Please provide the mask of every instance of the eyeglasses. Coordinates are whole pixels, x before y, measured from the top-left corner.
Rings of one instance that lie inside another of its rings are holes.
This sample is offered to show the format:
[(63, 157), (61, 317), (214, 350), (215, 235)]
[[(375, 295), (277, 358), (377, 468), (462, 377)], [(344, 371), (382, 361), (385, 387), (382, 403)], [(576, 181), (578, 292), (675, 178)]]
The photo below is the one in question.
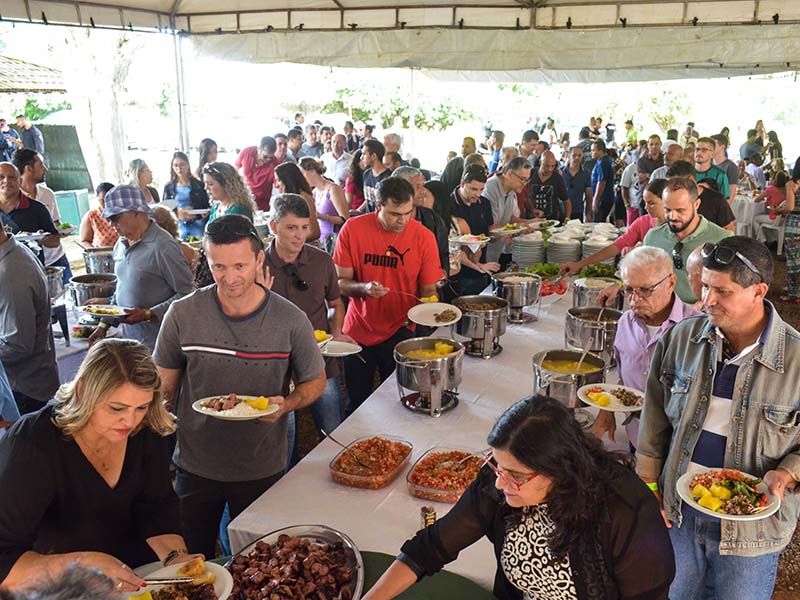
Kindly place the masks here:
[(263, 243), (251, 222), (246, 217), (235, 215), (226, 217), (222, 217), (210, 222), (206, 225), (205, 232), (210, 235), (215, 235), (226, 232), (239, 237), (252, 237), (260, 243), (263, 249)]
[(525, 184), (529, 182), (530, 181), (530, 177), (524, 178), (520, 175), (517, 173), (513, 171), (509, 171), (510, 174), (515, 176), (521, 183)]
[(703, 245), (701, 252), (703, 258), (713, 257), (716, 263), (723, 265), (730, 265), (734, 259), (738, 258), (744, 265), (754, 273), (758, 275), (762, 282), (764, 279), (760, 272), (748, 258), (732, 248), (711, 243), (707, 243)]
[(682, 251), (684, 246), (683, 242), (679, 242), (674, 245), (672, 252), (672, 259), (674, 268), (679, 270), (684, 268), (684, 261), (682, 255)]
[(667, 280), (672, 273), (669, 273), (659, 281), (650, 287), (634, 287), (624, 286), (620, 289), (627, 298), (635, 294), (643, 299), (649, 298), (662, 283)]
[(710, 148), (702, 147), (696, 147), (695, 150), (697, 152), (713, 152), (714, 150)]
[(483, 457), (484, 464), (489, 466), (500, 479), (518, 492), (521, 490), (521, 487), (530, 481), (539, 476), (539, 473), (534, 473), (527, 477), (523, 480), (519, 480), (511, 475), (502, 470), (493, 463), (493, 457), (491, 452), (487, 452)]
[(297, 268), (295, 264), (288, 264), (287, 267), (287, 271), (289, 275), (292, 279), (295, 286), (299, 291), (304, 291), (308, 290), (310, 286), (309, 286), (308, 282), (303, 279), (301, 279), (297, 271)]

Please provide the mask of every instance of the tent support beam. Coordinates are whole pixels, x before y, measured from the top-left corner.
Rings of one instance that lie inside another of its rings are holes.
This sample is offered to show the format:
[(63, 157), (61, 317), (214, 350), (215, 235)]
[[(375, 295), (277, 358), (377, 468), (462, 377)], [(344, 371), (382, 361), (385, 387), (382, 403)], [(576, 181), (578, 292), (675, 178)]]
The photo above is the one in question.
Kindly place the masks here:
[(179, 34), (175, 31), (173, 25), (173, 39), (174, 59), (176, 71), (176, 90), (178, 106), (179, 146), (184, 153), (188, 153), (189, 147), (188, 120), (187, 117), (185, 84), (183, 64), (182, 47), (182, 42)]

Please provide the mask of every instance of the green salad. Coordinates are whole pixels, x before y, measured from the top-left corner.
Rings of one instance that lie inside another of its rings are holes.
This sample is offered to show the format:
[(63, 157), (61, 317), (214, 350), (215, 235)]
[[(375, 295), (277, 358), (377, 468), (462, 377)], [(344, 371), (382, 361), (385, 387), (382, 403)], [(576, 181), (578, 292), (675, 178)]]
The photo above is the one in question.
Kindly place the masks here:
[(559, 274), (560, 266), (558, 263), (538, 263), (526, 268), (525, 267), (525, 272), (538, 275), (544, 279), (547, 279), (555, 277)]
[(598, 264), (589, 265), (580, 270), (579, 277), (584, 278), (599, 277), (616, 278), (616, 267), (612, 265), (598, 263)]

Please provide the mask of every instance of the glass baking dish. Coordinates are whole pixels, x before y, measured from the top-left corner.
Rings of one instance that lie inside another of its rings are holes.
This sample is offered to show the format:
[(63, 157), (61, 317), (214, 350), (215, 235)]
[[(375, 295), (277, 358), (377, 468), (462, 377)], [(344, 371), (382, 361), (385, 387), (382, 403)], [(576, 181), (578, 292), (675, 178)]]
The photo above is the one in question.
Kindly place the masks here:
[[(332, 478), (338, 483), (354, 487), (369, 489), (377, 489), (383, 487), (395, 479), (409, 463), (413, 445), (409, 442), (393, 436), (385, 435), (365, 436), (354, 441), (336, 455), (329, 465)], [(369, 443), (375, 439), (379, 440), (378, 445)], [(369, 469), (358, 463), (363, 462)]]

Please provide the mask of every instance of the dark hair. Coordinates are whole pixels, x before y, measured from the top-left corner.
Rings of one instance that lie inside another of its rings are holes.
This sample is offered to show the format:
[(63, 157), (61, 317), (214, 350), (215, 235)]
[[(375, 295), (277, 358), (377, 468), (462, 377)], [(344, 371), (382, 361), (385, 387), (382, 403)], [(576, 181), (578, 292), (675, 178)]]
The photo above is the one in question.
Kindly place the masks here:
[(297, 164), (290, 162), (286, 162), (279, 165), (275, 168), (275, 174), (283, 183), (285, 187), (285, 193), (299, 194), (303, 192), (311, 195), (311, 189)]
[(303, 135), (301, 130), (296, 129), (298, 128), (293, 128), (288, 131), (287, 135), (287, 139), (303, 138), (302, 137)]
[(729, 264), (725, 265), (718, 263), (714, 254), (703, 258), (703, 267), (713, 271), (729, 273), (732, 280), (742, 287), (746, 288), (763, 281), (769, 287), (773, 276), (774, 264), (770, 252), (764, 244), (754, 239), (743, 236), (733, 236), (720, 240), (716, 245), (723, 248), (728, 248), (740, 254), (751, 261), (759, 272), (755, 273), (738, 257)]
[(583, 127), (579, 132), (579, 139), (586, 139), (590, 138), (591, 131), (590, 131), (589, 127)]
[(607, 153), (607, 149), (604, 140), (593, 140), (592, 145), (597, 147), (600, 151)]
[(330, 126), (325, 125), (320, 128), (320, 133), (325, 131), (333, 133), (333, 128)]
[(665, 188), (667, 183), (667, 179), (657, 179), (650, 182), (646, 187), (645, 191), (649, 192), (660, 197), (661, 197)]
[(477, 164), (473, 164), (464, 169), (461, 180), (466, 183), (477, 181), (477, 182), (486, 183), (487, 179), (487, 170), (481, 165)]
[(285, 133), (279, 132), (271, 136), (277, 141), (279, 138), (284, 139), (288, 139), (287, 135)]
[(668, 179), (663, 193), (674, 192), (684, 190), (688, 192), (692, 202), (696, 201), (698, 197), (698, 189), (696, 184), (690, 177), (676, 176)]
[(102, 193), (106, 193), (115, 187), (113, 183), (107, 182), (101, 182), (95, 189), (95, 193), (98, 197)]
[(375, 139), (369, 139), (364, 142), (363, 149), (364, 152), (369, 152), (370, 154), (374, 154), (378, 156), (378, 159), (382, 161), (385, 154), (385, 148), (382, 142)]
[(693, 164), (688, 161), (682, 160), (677, 160), (667, 169), (666, 178), (677, 177), (686, 177), (695, 175), (695, 169)]
[(652, 134), (647, 138), (649, 143), (650, 139), (651, 140), (657, 139), (660, 143), (661, 139), (661, 138), (659, 134)]
[(399, 153), (394, 151), (390, 151), (385, 154), (384, 158), (389, 158), (392, 163), (392, 164), (399, 163), (397, 164), (402, 164), (402, 159)]
[(698, 138), (697, 143), (703, 142), (708, 144), (712, 146), (712, 150), (716, 150), (716, 141), (711, 137), (703, 136), (705, 137), (702, 137)]
[(272, 153), (276, 152), (277, 146), (276, 142), (273, 137), (269, 136), (265, 136), (261, 138), (259, 145), (259, 149), (265, 149)]
[(530, 129), (523, 132), (521, 140), (524, 143), (529, 142), (534, 140), (539, 141), (539, 134), (534, 130)]
[(550, 149), (550, 144), (547, 142), (543, 140), (538, 140), (537, 144), (542, 145), (542, 146), (544, 149), (546, 151)]
[(583, 536), (595, 530), (605, 509), (602, 499), (622, 457), (606, 451), (596, 437), (584, 433), (571, 412), (557, 400), (538, 395), (524, 398), (507, 409), (498, 419), (487, 438), (487, 442), (491, 447), (507, 451), (517, 460), (535, 472), (552, 479), (553, 483), (546, 500), (555, 528), (548, 540), (548, 545), (556, 557), (564, 557)]
[(347, 171), (348, 176), (356, 188), (357, 189), (363, 188), (363, 172), (360, 165), (362, 154), (362, 150), (358, 149), (354, 153)]
[(379, 186), (377, 192), (379, 202), (381, 206), (386, 206), (391, 198), (393, 204), (401, 205), (412, 201), (414, 196), (414, 188), (408, 181), (400, 177), (390, 176), (382, 181)]
[(211, 138), (205, 138), (201, 140), (198, 148), (199, 156), (199, 163), (197, 173), (202, 173), (202, 169), (209, 161), (210, 154), (213, 148), (217, 147), (217, 143)]
[(776, 187), (780, 188), (785, 187), (789, 180), (790, 179), (786, 172), (782, 171), (777, 171), (773, 174), (771, 183)]
[(213, 284), (214, 280), (208, 262), (205, 249), (202, 245), (198, 251), (198, 256), (193, 269), (193, 286), (197, 289)]
[(709, 137), (714, 140), (715, 144), (724, 146), (727, 148), (729, 145), (729, 138), (725, 135), (721, 133), (717, 133), (719, 134), (714, 134)]
[(38, 152), (28, 148), (23, 148), (15, 151), (12, 158), (12, 164), (17, 168), (21, 175), (23, 174), (26, 167), (31, 166), (35, 163)]
[(246, 216), (235, 214), (221, 216), (206, 225), (204, 245), (205, 243), (217, 246), (234, 244), (246, 239), (250, 241), (252, 250), (257, 256), (259, 252), (264, 251), (263, 243), (251, 221)]
[(30, 586), (14, 591), (0, 588), (0, 599), (5, 600), (72, 600), (81, 599), (104, 600), (117, 600), (121, 597), (114, 586), (114, 582), (98, 569), (81, 566), (78, 562), (74, 562), (65, 570), (56, 576), (41, 578)]
[(290, 214), (300, 218), (310, 218), (310, 211), (307, 203), (300, 195), (292, 193), (283, 193), (272, 198), (271, 203), (271, 220), (278, 221)]
[(668, 140), (677, 141), (678, 139), (679, 133), (677, 129), (669, 129), (667, 132), (666, 136)]
[(296, 119), (300, 116), (304, 116), (302, 112), (296, 112), (294, 116), (295, 120)]
[(344, 126), (347, 127), (354, 128), (354, 125), (352, 121), (348, 120), (347, 120), (344, 122)]
[(176, 184), (177, 182), (177, 176), (174, 169), (172, 167), (172, 163), (176, 158), (185, 161), (189, 167), (188, 180), (196, 179), (195, 178), (191, 171), (189, 160), (188, 156), (184, 153), (180, 151), (176, 151), (173, 155), (170, 162), (170, 179), (171, 183)]
[(703, 184), (707, 188), (712, 190), (716, 192), (720, 191), (718, 182), (714, 179), (710, 177), (705, 177), (696, 182), (698, 185)]
[(374, 132), (375, 125), (367, 124), (364, 127), (364, 132), (368, 131), (370, 134)]
[(748, 138), (753, 137), (758, 135), (758, 131), (755, 129), (748, 129), (746, 137)]

